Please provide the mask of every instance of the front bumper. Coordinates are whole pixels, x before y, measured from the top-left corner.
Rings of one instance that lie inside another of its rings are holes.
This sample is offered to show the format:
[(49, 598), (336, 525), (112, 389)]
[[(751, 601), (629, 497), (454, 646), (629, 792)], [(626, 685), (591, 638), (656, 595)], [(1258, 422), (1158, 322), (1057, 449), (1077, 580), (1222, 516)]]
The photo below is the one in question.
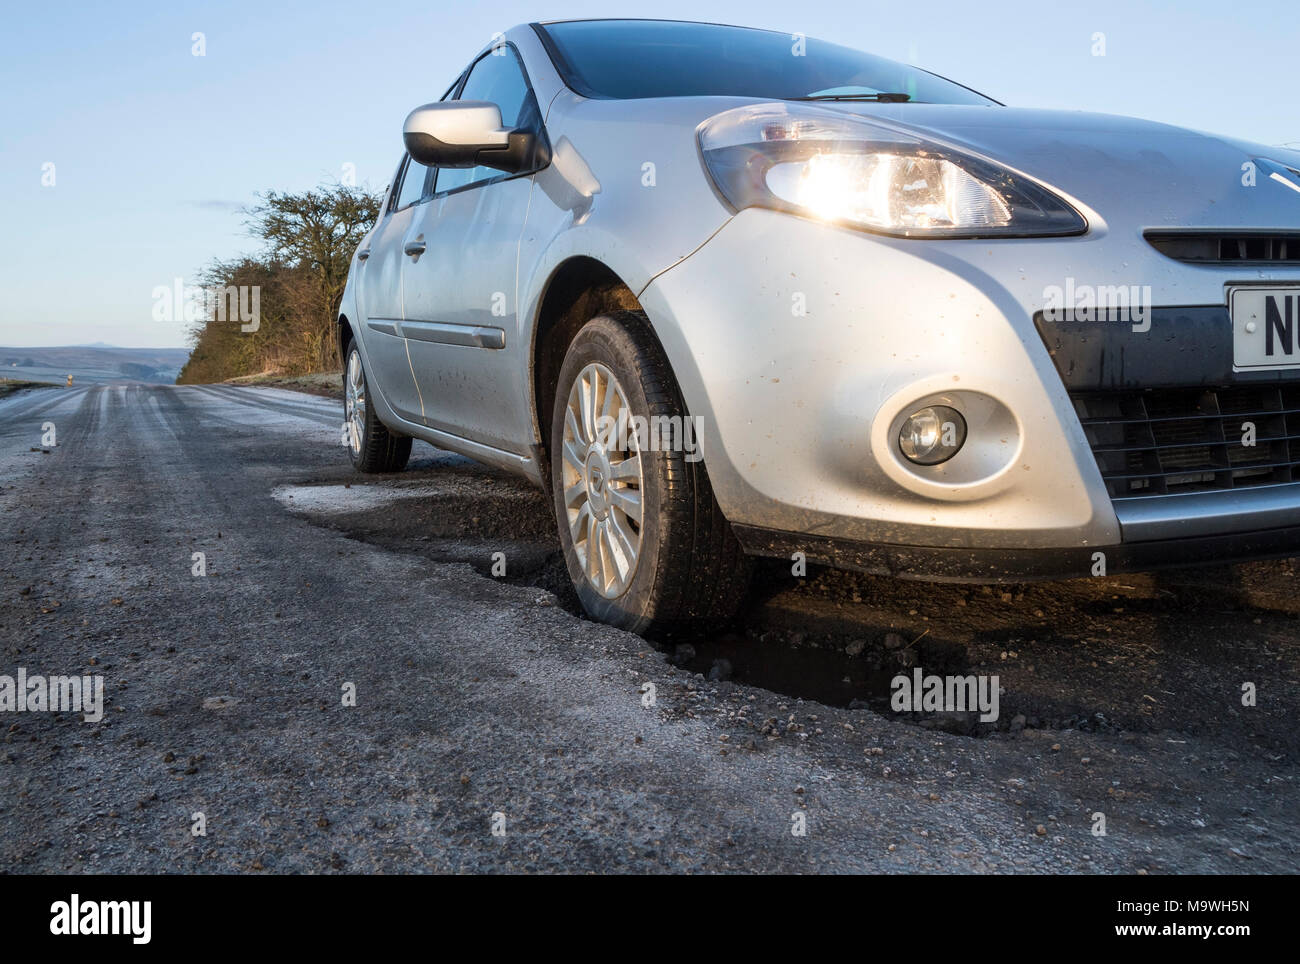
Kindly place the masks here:
[(732, 527), (745, 550), (750, 554), (790, 559), (798, 552), (809, 562), (892, 577), (932, 582), (998, 584), (1094, 577), (1117, 574), (1230, 563), (1300, 555), (1300, 526), (1204, 536), (1129, 543), (1104, 548), (1078, 547), (1046, 549), (963, 549), (892, 545), (780, 532), (747, 526)]
[[(689, 410), (702, 421), (700, 443), (719, 503), (752, 552), (782, 541), (816, 559), (814, 544), (851, 568), (955, 579), (1024, 579), (1041, 570), (1051, 575), (1088, 575), (1097, 549), (1113, 550), (1113, 569), (1156, 567), (1160, 553), (1131, 546), (1136, 540), (1170, 545), (1200, 561), (1191, 540), (1206, 539), (1215, 560), (1226, 550), (1213, 540), (1231, 536), (1243, 548), (1233, 558), (1290, 553), (1294, 544), (1269, 532), (1300, 525), (1300, 486), (1284, 486), (1234, 507), (1235, 492), (1114, 501), (1063, 375), (1035, 323), (1047, 287), (1071, 278), (1094, 284), (1150, 285), (1153, 304), (1222, 304), (1226, 284), (1244, 281), (1300, 282), (1295, 267), (1268, 271), (1191, 267), (1158, 254), (1136, 231), (1117, 237), (1101, 222), (1082, 238), (927, 242), (882, 238), (762, 210), (745, 210), (693, 255), (654, 280), (639, 296), (672, 363)], [(931, 470), (912, 469), (896, 453), (896, 425), (902, 411), (942, 398), (960, 409), (984, 443)], [(1180, 368), (1165, 361), (1174, 381), (1210, 377), (1211, 369), (1185, 353)], [(1051, 549), (1060, 559), (1027, 561)]]

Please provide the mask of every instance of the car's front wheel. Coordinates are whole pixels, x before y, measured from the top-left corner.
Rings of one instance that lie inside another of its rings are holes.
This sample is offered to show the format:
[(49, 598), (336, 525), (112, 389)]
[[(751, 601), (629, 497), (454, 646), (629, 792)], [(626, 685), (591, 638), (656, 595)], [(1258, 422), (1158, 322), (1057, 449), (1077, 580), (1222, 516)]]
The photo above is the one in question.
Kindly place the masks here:
[(594, 318), (574, 338), (560, 372), (551, 421), (551, 482), (560, 538), (568, 570), (584, 608), (593, 618), (639, 633), (654, 633), (698, 620), (717, 621), (734, 615), (748, 586), (749, 564), (713, 496), (698, 446), (698, 432), (688, 424), (686, 411), (670, 368), (643, 314), (621, 312)]
[(377, 418), (370, 397), (362, 359), (354, 340), (348, 345), (344, 375), (345, 417), (343, 428), (343, 438), (354, 466), (361, 472), (370, 473), (398, 472), (405, 468), (411, 452), (412, 438), (393, 433)]

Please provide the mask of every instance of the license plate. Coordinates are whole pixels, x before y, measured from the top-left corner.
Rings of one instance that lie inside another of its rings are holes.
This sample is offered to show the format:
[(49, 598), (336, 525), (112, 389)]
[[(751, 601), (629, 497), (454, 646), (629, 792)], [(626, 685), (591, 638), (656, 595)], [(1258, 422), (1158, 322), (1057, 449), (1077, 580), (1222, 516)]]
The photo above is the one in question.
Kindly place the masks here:
[(1256, 370), (1300, 368), (1300, 287), (1267, 288), (1250, 286), (1231, 288), (1229, 294), (1229, 307), (1233, 331), (1234, 351), (1234, 370)]

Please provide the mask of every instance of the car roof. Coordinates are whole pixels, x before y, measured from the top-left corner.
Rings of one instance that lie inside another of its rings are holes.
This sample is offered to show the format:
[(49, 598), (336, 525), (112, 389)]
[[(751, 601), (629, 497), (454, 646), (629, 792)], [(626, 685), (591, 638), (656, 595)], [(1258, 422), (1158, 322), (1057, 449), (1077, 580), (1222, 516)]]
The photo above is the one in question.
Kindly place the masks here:
[(586, 18), (572, 18), (538, 21), (536, 25), (543, 26), (568, 23), (589, 23), (647, 22), (652, 23), (679, 24), (697, 26), (717, 26), (761, 32), (784, 33), (770, 29), (709, 21), (696, 21), (671, 18), (631, 17), (603, 18), (590, 17)]

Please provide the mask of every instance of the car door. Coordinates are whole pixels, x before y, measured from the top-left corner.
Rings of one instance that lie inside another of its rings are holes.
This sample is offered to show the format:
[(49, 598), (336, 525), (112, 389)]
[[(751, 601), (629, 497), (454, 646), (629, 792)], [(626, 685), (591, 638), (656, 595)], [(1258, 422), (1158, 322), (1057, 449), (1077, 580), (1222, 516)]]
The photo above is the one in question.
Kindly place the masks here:
[(361, 335), (371, 370), (368, 375), (399, 416), (417, 423), (423, 423), (422, 405), (401, 329), (402, 309), (402, 273), (405, 239), (417, 209), (428, 196), (430, 170), (406, 157), (399, 167), (397, 180), (389, 198), (389, 205), (367, 242), (368, 254), (360, 265), (359, 300), (365, 328)]
[[(528, 205), (532, 171), (511, 175), (487, 167), (436, 170), (433, 200), (419, 207), (407, 235), (407, 245), (424, 245), (424, 250), (403, 263), (403, 329), (429, 426), (519, 454), (527, 453), (527, 421), (516, 402), (510, 382), (524, 367), (519, 356), (528, 349), (520, 340), (516, 300), (517, 254)], [(510, 44), (501, 44), (473, 63), (456, 99), (490, 101), (500, 108), (504, 127), (512, 129), (529, 126), (541, 132), (541, 115), (518, 55)]]

